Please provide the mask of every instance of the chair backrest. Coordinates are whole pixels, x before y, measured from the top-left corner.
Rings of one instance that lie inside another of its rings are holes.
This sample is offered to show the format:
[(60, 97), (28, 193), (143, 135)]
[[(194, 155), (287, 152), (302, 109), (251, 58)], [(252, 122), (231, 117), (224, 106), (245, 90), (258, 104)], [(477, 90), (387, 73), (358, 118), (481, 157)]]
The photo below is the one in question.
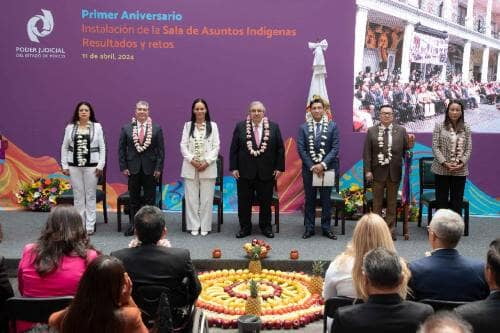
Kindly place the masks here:
[(419, 173), (420, 189), (420, 193), (422, 193), (424, 189), (434, 189), (435, 187), (435, 176), (433, 172), (432, 173), (431, 168), (433, 161), (434, 157), (423, 157), (419, 159)]
[(428, 299), (424, 299), (419, 301), (422, 303), (427, 304), (432, 306), (435, 312), (439, 311), (440, 310), (452, 310), (457, 307), (461, 305), (465, 304), (468, 302), (460, 301), (452, 301), (440, 300)]
[(326, 300), (324, 305), (323, 328), (323, 332), (327, 332), (327, 318), (333, 318), (336, 310), (341, 307), (351, 305), (363, 303), (362, 299), (356, 299), (348, 297), (342, 296), (336, 296)]
[(5, 308), (7, 311), (7, 315), (11, 324), (15, 328), (15, 321), (18, 320), (26, 321), (36, 323), (48, 323), (49, 316), (53, 313), (59, 311), (67, 307), (73, 299), (73, 296), (65, 296), (61, 297), (36, 298), (20, 297), (15, 297), (9, 298), (6, 302)]

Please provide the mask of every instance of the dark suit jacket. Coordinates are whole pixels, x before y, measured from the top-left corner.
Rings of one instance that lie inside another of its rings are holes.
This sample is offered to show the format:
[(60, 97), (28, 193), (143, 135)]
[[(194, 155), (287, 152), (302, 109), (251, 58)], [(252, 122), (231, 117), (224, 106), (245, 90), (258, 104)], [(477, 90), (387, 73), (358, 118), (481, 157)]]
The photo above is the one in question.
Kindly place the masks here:
[(454, 310), (463, 317), (468, 322), (472, 325), (475, 333), (492, 333), (500, 331), (500, 291), (497, 290), (489, 295), (487, 299), (470, 303), (458, 307)]
[(8, 278), (7, 270), (5, 266), (5, 262), (4, 257), (0, 257), (0, 332), (7, 332), (8, 323), (8, 319), (6, 313), (5, 303), (7, 299), (14, 296), (14, 292)]
[[(141, 285), (155, 285), (164, 286), (176, 291), (175, 295), (168, 295), (172, 306), (178, 307), (194, 303), (201, 291), (201, 285), (191, 261), (190, 255), (188, 250), (179, 248), (170, 248), (154, 245), (143, 245), (133, 248), (128, 248), (116, 251), (110, 254), (121, 260), (134, 285), (134, 290)], [(186, 299), (186, 295), (179, 288), (184, 277), (189, 277), (189, 298)], [(131, 294), (135, 298), (134, 292)]]
[(420, 323), (433, 313), (432, 307), (428, 305), (409, 301), (403, 301), (398, 294), (389, 294), (385, 295), (371, 295), (366, 303), (356, 305), (341, 307), (335, 312), (331, 333), (370, 333), (374, 332), (395, 333), (415, 333)]
[[(326, 139), (324, 148), (325, 152), (325, 156), (323, 157), (323, 161), (326, 165), (328, 170), (335, 169), (337, 172), (338, 168), (339, 140), (339, 131), (334, 121), (328, 123), (327, 139)], [(310, 171), (311, 167), (316, 164), (311, 158), (309, 151), (308, 128), (308, 124), (304, 123), (300, 127), (297, 140), (297, 149), (301, 159), (303, 171)], [(318, 139), (315, 143), (316, 152), (318, 151), (320, 142)]]
[(164, 159), (164, 150), (163, 135), (161, 127), (153, 122), (153, 128), (151, 142), (150, 146), (140, 154), (135, 147), (132, 135), (132, 124), (130, 123), (123, 126), (121, 132), (119, 142), (119, 162), (121, 171), (128, 169), (131, 174), (138, 174), (142, 167), (144, 174), (149, 175), (153, 174), (154, 171), (158, 171), (162, 172)]
[(417, 300), (426, 299), (431, 299), (457, 301), (470, 301), (481, 300), (487, 297), (489, 293), (489, 289), (484, 277), (484, 263), (461, 256), (456, 249), (441, 249), (433, 252), (431, 256), (425, 257), (411, 262), (409, 266), (412, 276), (409, 285), (413, 292), (413, 297)]
[(394, 124), (393, 123), (392, 136), (392, 158), (388, 165), (381, 166), (378, 162), (378, 158), (377, 156), (380, 151), (378, 144), (378, 135), (379, 125), (375, 126), (369, 128), (365, 139), (363, 155), (364, 167), (364, 172), (372, 172), (373, 174), (374, 180), (384, 182), (389, 176), (391, 181), (398, 182), (401, 180), (402, 170), (402, 163), (405, 151), (409, 148), (406, 130), (404, 127)]
[[(267, 148), (264, 153), (256, 157), (250, 154), (246, 142), (246, 121), (242, 121), (237, 124), (234, 130), (230, 150), (230, 171), (239, 170), (240, 177), (246, 179), (252, 179), (269, 180), (273, 178), (273, 174), (275, 170), (281, 171), (285, 171), (285, 161), (284, 146), (279, 127), (276, 123), (269, 122), (270, 135)], [(252, 142), (254, 151), (258, 149), (252, 134)]]

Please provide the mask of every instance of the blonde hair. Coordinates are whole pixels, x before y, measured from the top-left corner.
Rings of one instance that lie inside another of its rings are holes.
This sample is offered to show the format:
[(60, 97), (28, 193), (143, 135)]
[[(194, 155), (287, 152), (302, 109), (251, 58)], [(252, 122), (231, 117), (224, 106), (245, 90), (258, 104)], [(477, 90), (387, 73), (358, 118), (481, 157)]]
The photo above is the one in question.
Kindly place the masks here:
[[(363, 257), (369, 251), (378, 247), (382, 247), (388, 250), (397, 253), (391, 235), (391, 233), (384, 219), (377, 214), (369, 213), (360, 218), (354, 230), (352, 241), (352, 254), (354, 258), (354, 263), (352, 271), (352, 277), (354, 286), (358, 297), (366, 301), (369, 298), (366, 290), (366, 279), (362, 271)], [(408, 292), (407, 284), (411, 274), (405, 262), (402, 260), (403, 280), (398, 293), (404, 300)]]

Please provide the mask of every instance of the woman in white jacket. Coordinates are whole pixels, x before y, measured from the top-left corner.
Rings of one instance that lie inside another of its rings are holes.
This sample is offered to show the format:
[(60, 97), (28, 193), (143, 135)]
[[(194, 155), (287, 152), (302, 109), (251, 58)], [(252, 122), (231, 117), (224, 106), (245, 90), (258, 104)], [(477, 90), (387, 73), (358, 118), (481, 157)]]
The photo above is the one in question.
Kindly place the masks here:
[(96, 214), (96, 190), (98, 179), (102, 174), (105, 163), (105, 157), (106, 151), (103, 131), (101, 126), (96, 120), (93, 109), (90, 103), (86, 102), (79, 102), (76, 107), (71, 123), (66, 126), (65, 133), (61, 149), (61, 163), (64, 175), (69, 175), (74, 197), (74, 205), (81, 215), (84, 222), (86, 230), (89, 235), (93, 234), (95, 230)]
[(180, 147), (183, 157), (183, 161), (181, 175), (184, 179), (187, 227), (193, 236), (198, 235), (201, 229), (201, 235), (205, 236), (211, 231), (212, 223), (212, 211), (215, 181), (217, 176), (217, 168), (216, 161), (218, 156), (220, 144), (218, 129), (216, 123), (211, 121), (207, 103), (203, 99), (200, 98), (193, 100), (191, 120), (184, 125)]

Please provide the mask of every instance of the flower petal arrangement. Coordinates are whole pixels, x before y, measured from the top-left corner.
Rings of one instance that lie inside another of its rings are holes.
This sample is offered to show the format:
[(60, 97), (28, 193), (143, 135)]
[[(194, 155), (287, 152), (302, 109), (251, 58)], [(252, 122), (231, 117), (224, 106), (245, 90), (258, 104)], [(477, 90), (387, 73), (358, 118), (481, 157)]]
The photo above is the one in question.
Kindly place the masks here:
[(70, 188), (69, 184), (66, 180), (57, 178), (46, 178), (41, 177), (33, 179), (31, 182), (21, 182), (18, 192), (15, 194), (20, 205), (34, 211), (43, 211), (47, 212), (50, 211), (51, 206), (55, 205), (62, 193)]
[(363, 206), (364, 198), (363, 188), (362, 188), (356, 184), (352, 184), (349, 188), (342, 189), (340, 192), (341, 197), (344, 199), (345, 211), (347, 215), (352, 215), (361, 210)]

